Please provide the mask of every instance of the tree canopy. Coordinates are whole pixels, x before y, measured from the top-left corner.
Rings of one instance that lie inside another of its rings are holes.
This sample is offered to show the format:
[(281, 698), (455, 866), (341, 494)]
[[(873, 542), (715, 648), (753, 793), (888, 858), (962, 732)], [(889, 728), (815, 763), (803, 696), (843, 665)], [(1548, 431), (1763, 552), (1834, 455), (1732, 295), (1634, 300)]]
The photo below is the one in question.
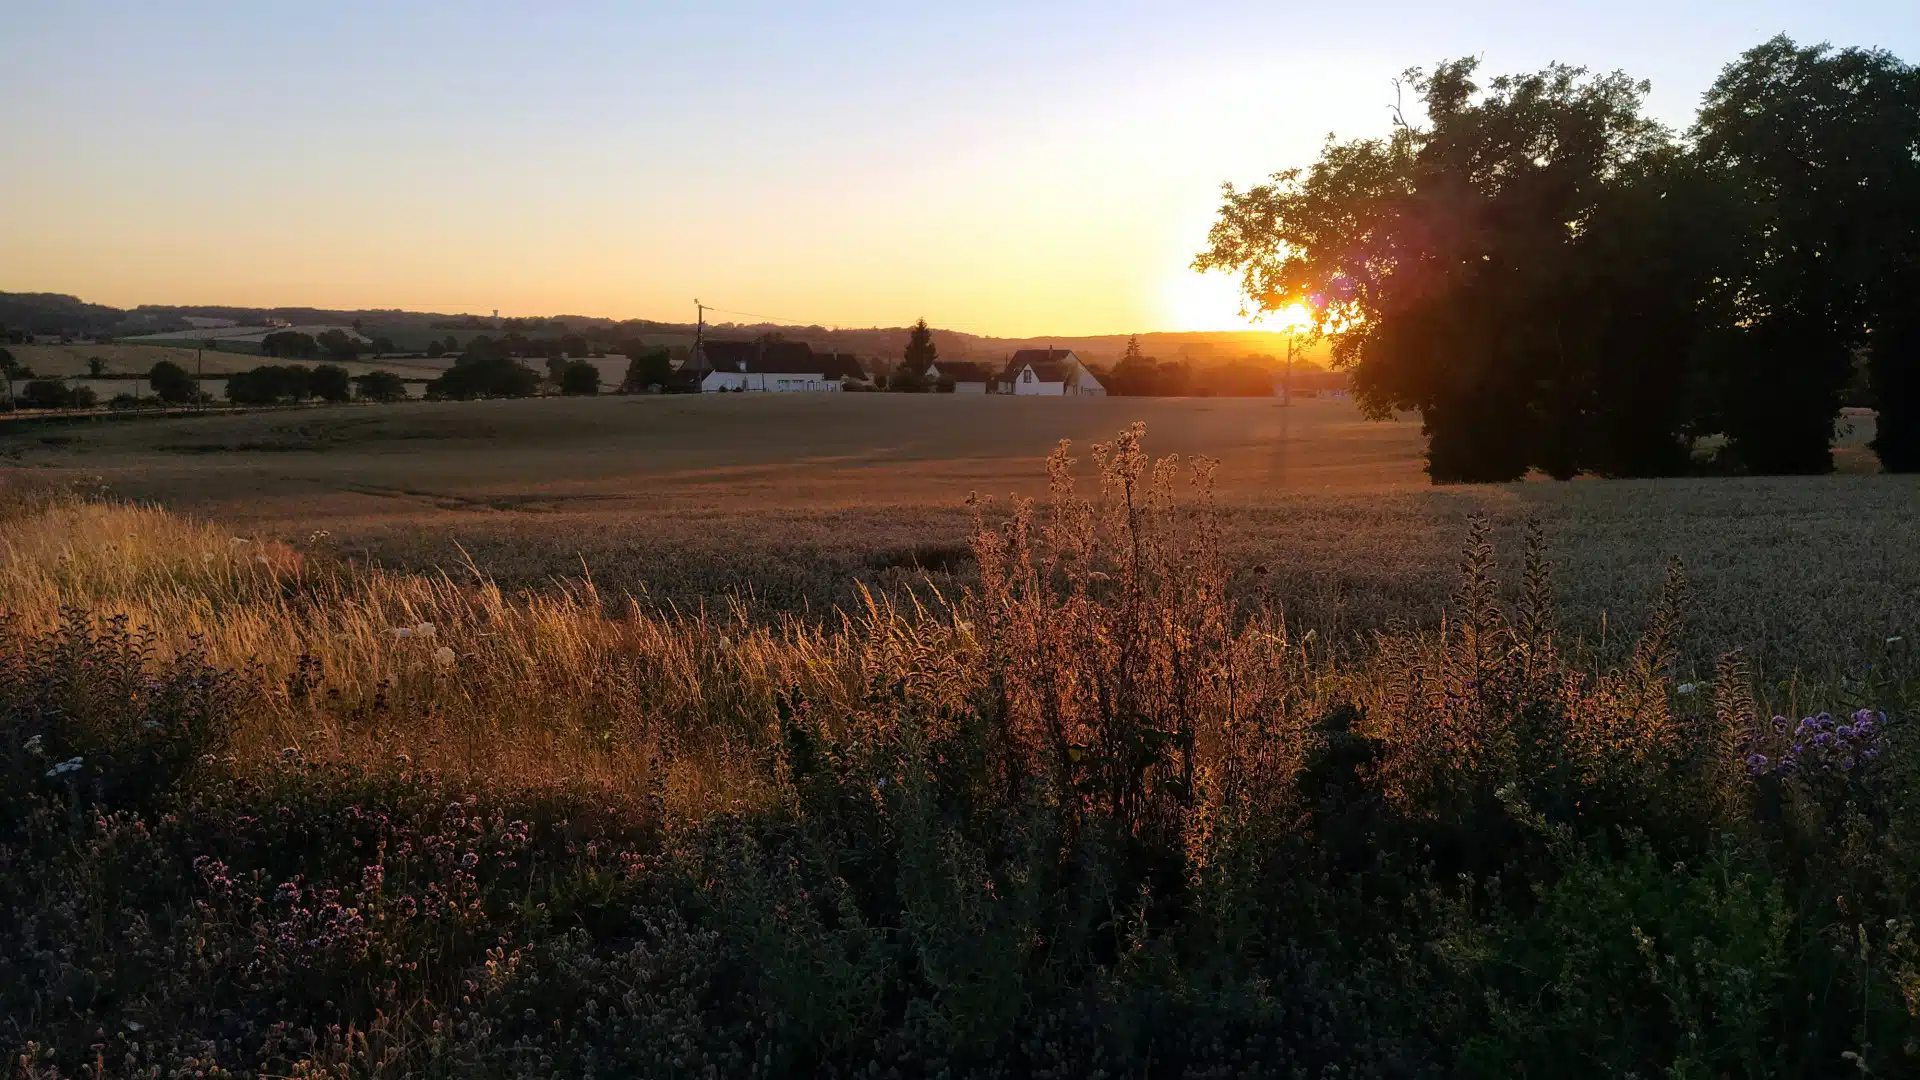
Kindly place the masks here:
[[(1370, 416), (1418, 410), (1428, 437), (1428, 471), (1435, 481), (1513, 480), (1535, 467), (1552, 474), (1667, 475), (1688, 468), (1691, 437), (1723, 431), (1738, 463), (1754, 471), (1818, 471), (1831, 467), (1827, 447), (1853, 351), (1873, 344), (1882, 405), (1913, 365), (1899, 283), (1911, 273), (1916, 99), (1912, 69), (1885, 54), (1798, 48), (1782, 37), (1749, 52), (1721, 75), (1687, 139), (1643, 115), (1646, 82), (1559, 65), (1479, 82), (1474, 59), (1405, 74), (1421, 116), (1399, 112), (1388, 136), (1325, 144), (1318, 160), (1243, 191), (1229, 187), (1196, 268), (1237, 271), (1250, 306), (1268, 312), (1306, 305)], [(1892, 446), (1911, 425), (1893, 408), (1883, 419), (1881, 443)], [(1875, 232), (1868, 221), (1905, 223)]]

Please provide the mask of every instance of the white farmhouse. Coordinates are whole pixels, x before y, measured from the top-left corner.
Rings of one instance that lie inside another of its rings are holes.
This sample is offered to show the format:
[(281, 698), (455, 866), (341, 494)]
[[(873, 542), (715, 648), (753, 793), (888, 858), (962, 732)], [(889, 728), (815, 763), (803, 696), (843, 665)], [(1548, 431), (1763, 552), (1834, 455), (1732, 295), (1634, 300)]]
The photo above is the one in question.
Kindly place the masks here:
[(1086, 364), (1071, 350), (1049, 349), (1020, 349), (1011, 356), (1000, 378), (1000, 392), (1023, 396), (1106, 396), (1106, 390)]
[(846, 380), (866, 381), (867, 376), (855, 358), (848, 354), (816, 353), (804, 342), (759, 341), (705, 341), (701, 349), (705, 370), (698, 383), (702, 392), (839, 392)]

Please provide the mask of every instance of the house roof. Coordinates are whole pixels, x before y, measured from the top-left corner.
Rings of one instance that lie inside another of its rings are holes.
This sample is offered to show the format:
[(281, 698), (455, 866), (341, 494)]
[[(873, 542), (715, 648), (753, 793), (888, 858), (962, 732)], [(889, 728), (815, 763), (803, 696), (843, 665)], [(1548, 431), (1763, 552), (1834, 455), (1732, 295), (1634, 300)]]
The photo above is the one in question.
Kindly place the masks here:
[(934, 365), (942, 377), (958, 382), (986, 382), (991, 376), (991, 372), (985, 365), (969, 362), (937, 361)]
[(702, 343), (702, 350), (712, 370), (727, 373), (784, 374), (822, 374), (826, 363), (832, 359), (831, 354), (816, 354), (805, 342), (708, 341)]
[(1010, 358), (1005, 371), (1009, 374), (1013, 374), (1029, 364), (1063, 363), (1070, 360), (1078, 363), (1078, 358), (1071, 350), (1047, 348), (1045, 349), (1023, 349), (1015, 351)]
[(828, 379), (841, 378), (850, 378), (862, 381), (868, 377), (865, 369), (854, 355), (846, 353), (816, 353), (816, 359), (821, 363), (824, 377)]
[(1029, 367), (1033, 370), (1036, 380), (1042, 382), (1065, 382), (1070, 371), (1063, 360), (1055, 360), (1034, 360), (1019, 364), (1014, 369), (1013, 374), (1017, 377), (1020, 370)]

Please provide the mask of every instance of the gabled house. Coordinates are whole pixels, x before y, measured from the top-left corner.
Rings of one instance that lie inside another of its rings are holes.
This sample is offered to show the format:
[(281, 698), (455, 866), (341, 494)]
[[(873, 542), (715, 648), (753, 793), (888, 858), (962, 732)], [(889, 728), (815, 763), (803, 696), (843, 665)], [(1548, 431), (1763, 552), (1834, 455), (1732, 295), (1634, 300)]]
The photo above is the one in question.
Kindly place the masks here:
[(1018, 350), (1009, 359), (998, 380), (998, 392), (1024, 396), (1106, 396), (1106, 389), (1090, 369), (1073, 351), (1047, 348)]
[(841, 390), (843, 378), (865, 379), (865, 374), (855, 358), (846, 354), (816, 353), (804, 342), (766, 341), (703, 341), (700, 354), (704, 369), (700, 382), (701, 392), (836, 392)]
[(983, 365), (956, 361), (935, 361), (927, 370), (926, 377), (929, 382), (936, 383), (951, 379), (956, 394), (986, 394), (993, 377), (990, 369)]

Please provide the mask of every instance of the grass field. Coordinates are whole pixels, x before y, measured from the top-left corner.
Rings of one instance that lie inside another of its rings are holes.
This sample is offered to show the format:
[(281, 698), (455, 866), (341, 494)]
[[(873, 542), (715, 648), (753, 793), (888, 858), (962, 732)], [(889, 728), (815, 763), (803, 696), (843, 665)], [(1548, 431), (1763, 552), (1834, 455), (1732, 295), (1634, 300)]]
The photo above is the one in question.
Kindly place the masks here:
[[(1920, 493), (1906, 476), (1424, 488), (1411, 425), (1368, 425), (1341, 403), (968, 400), (847, 396), (406, 404), (138, 422), (6, 425), (0, 514), (0, 1054), (20, 1077), (1030, 1076), (1648, 1076), (1911, 1075), (1920, 1061), (1920, 744), (1912, 736), (1920, 668), (1905, 641), (1920, 603)], [(1222, 457), (1214, 498), (1119, 438), (1099, 469), (1038, 459), (1057, 438), (1106, 439), (1142, 417), (1151, 448)], [(1000, 502), (970, 525), (964, 492), (1046, 491), (1036, 517)], [(112, 489), (171, 509), (73, 493), (45, 480)]]
[[(17, 360), (39, 375), (63, 377), (89, 374), (88, 360), (95, 357), (106, 359), (108, 375), (143, 375), (162, 360), (172, 361), (192, 373), (197, 367), (206, 376), (223, 375), (251, 369), (265, 363), (282, 363), (260, 355), (256, 346), (242, 351), (236, 347), (199, 351), (191, 347), (132, 344), (103, 344), (95, 345), (21, 345), (8, 347)], [(421, 360), (352, 361), (341, 364), (353, 375), (377, 370), (387, 370), (407, 378), (432, 378), (444, 371), (447, 364)], [(299, 361), (310, 366), (321, 361)]]
[(1404, 618), (1437, 620), (1468, 517), (1489, 515), (1510, 550), (1524, 521), (1538, 520), (1562, 563), (1562, 601), (1570, 628), (1595, 642), (1620, 643), (1619, 619), (1635, 626), (1672, 556), (1684, 561), (1703, 613), (1689, 631), (1701, 654), (1745, 644), (1766, 671), (1849, 672), (1901, 648), (1920, 625), (1920, 483), (1868, 473), (1870, 421), (1856, 421), (1841, 445), (1842, 476), (1553, 483), (1434, 490), (1420, 473), (1418, 424), (1366, 422), (1347, 402), (1308, 399), (1289, 409), (1264, 399), (1055, 401), (878, 395), (553, 399), (322, 409), (0, 432), (0, 451), (12, 465), (62, 479), (100, 479), (110, 491), (214, 520), (237, 534), (303, 542), (320, 530), (330, 550), (404, 571), (476, 566), (508, 588), (535, 587), (588, 572), (602, 589), (692, 605), (746, 592), (763, 608), (820, 613), (854, 601), (857, 584), (969, 581), (967, 495), (1043, 494), (1037, 462), (1063, 437), (1081, 448), (1139, 418), (1154, 452), (1217, 457), (1225, 546), (1239, 588), (1266, 590), (1286, 603), (1291, 617), (1338, 641)]

